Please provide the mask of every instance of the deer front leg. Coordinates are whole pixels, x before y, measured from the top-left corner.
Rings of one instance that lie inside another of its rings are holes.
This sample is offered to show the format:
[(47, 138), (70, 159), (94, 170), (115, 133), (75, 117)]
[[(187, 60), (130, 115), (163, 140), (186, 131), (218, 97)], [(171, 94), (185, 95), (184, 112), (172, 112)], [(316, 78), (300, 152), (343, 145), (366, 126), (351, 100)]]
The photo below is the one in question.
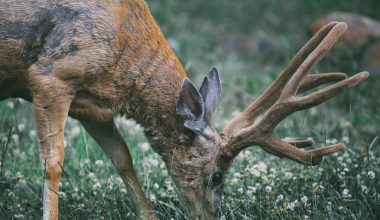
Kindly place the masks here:
[(54, 220), (58, 219), (58, 199), (59, 185), (64, 159), (64, 128), (67, 117), (71, 99), (65, 92), (59, 91), (59, 86), (48, 89), (41, 86), (39, 91), (34, 91), (33, 96), (33, 100), (35, 108), (35, 116), (40, 146), (40, 153), (44, 174), (43, 201), (43, 220)]
[(121, 136), (113, 120), (110, 121), (98, 123), (82, 121), (81, 122), (88, 132), (95, 140), (99, 144), (103, 150), (112, 161), (123, 180), (131, 197), (133, 205), (137, 209), (138, 215), (144, 219), (157, 219), (153, 211), (150, 207), (147, 199), (139, 183), (135, 174), (131, 156), (127, 145)]

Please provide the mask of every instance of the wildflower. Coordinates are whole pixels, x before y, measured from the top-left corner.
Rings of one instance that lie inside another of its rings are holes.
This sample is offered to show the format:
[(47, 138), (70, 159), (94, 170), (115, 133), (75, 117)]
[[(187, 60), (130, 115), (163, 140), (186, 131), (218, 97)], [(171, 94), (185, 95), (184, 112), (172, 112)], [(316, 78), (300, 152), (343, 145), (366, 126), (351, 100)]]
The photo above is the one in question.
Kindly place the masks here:
[(23, 219), (24, 217), (24, 215), (22, 214), (15, 214), (14, 217), (16, 219)]
[(247, 196), (251, 197), (253, 195), (253, 191), (251, 190), (247, 190), (246, 192)]
[(19, 172), (17, 172), (16, 175), (16, 179), (18, 180), (23, 179), (23, 175)]
[(93, 189), (97, 189), (101, 188), (101, 183), (98, 181), (96, 181), (92, 187)]
[(32, 129), (29, 131), (29, 135), (32, 139), (33, 138), (36, 136), (36, 130)]
[(368, 171), (367, 175), (370, 179), (374, 179), (375, 177), (375, 173), (372, 171)]
[(159, 189), (159, 185), (156, 183), (154, 183), (153, 188), (155, 189)]
[(66, 193), (61, 191), (58, 193), (58, 194), (60, 198), (66, 198)]
[(241, 176), (240, 172), (237, 172), (233, 174), (234, 178), (241, 178)]
[(17, 127), (19, 131), (23, 131), (25, 128), (25, 124), (24, 123), (20, 123), (20, 125), (19, 123)]
[(156, 201), (156, 197), (153, 193), (151, 196), (150, 194), (150, 200), (151, 202), (155, 202)]
[(288, 203), (288, 206), (286, 207), (292, 211), (294, 210), (294, 209), (298, 204), (299, 203), (298, 200), (295, 200), (294, 202)]
[(258, 167), (259, 171), (262, 172), (266, 172), (267, 170), (267, 165), (263, 162), (261, 162), (263, 161), (259, 162)]
[(234, 110), (231, 114), (232, 117), (234, 117), (240, 114), (240, 111), (238, 110)]
[(150, 159), (150, 164), (154, 167), (158, 167), (159, 163), (160, 162), (156, 159), (152, 159), (151, 161)]
[(104, 163), (102, 160), (96, 160), (95, 163), (96, 166), (101, 167), (105, 164)]
[(290, 172), (286, 172), (284, 173), (285, 177), (285, 178), (289, 179), (293, 177), (293, 174)]
[(144, 152), (148, 151), (150, 147), (150, 144), (147, 142), (143, 142), (145, 143), (139, 143), (138, 145), (140, 149)]
[(276, 203), (281, 202), (284, 198), (285, 197), (281, 194), (279, 194), (276, 200)]
[(77, 127), (73, 127), (70, 131), (68, 135), (73, 138), (74, 137), (78, 136), (80, 134), (81, 130), (79, 126), (75, 126)]
[(272, 187), (270, 186), (266, 186), (265, 189), (266, 192), (269, 193), (272, 191)]
[(12, 133), (11, 138), (14, 142), (18, 143), (19, 139), (19, 135), (17, 134), (13, 134)]
[(348, 198), (349, 196), (349, 190), (347, 189), (343, 189), (342, 193), (342, 197), (344, 198)]
[(14, 107), (14, 102), (12, 101), (8, 101), (6, 104), (6, 105), (8, 108), (13, 109)]
[(367, 193), (369, 192), (369, 188), (367, 186), (363, 185), (361, 185), (361, 188), (362, 192)]
[(308, 199), (306, 196), (304, 196), (301, 198), (301, 202), (305, 204), (307, 203)]
[(258, 177), (259, 177), (261, 173), (260, 172), (257, 168), (256, 170), (256, 167), (252, 167), (250, 170), (250, 173), (255, 176)]
[(233, 178), (232, 180), (231, 178), (230, 184), (233, 185), (237, 184), (239, 181), (237, 178)]
[(243, 190), (244, 191), (242, 187), (238, 188), (237, 191), (241, 194), (243, 194)]
[(87, 178), (92, 179), (96, 178), (95, 177), (95, 174), (92, 172), (90, 172), (87, 176)]
[(247, 195), (250, 196), (255, 193), (256, 193), (257, 189), (256, 187), (252, 186), (247, 186)]

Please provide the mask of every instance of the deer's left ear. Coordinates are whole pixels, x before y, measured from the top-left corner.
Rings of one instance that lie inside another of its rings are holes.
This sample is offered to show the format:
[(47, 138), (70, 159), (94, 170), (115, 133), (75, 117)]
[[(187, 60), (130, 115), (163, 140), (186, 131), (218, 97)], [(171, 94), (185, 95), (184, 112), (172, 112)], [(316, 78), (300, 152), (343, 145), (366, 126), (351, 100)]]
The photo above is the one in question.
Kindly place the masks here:
[(205, 113), (205, 107), (204, 102), (201, 96), (197, 90), (192, 83), (190, 79), (186, 78), (183, 82), (179, 97), (176, 108), (176, 113), (184, 119), (184, 126), (188, 128), (193, 131), (200, 132), (206, 127), (206, 123), (204, 119)]
[(221, 94), (221, 84), (218, 71), (214, 66), (211, 70), (208, 79), (206, 76), (199, 91), (203, 99), (205, 106), (205, 113), (211, 120), (211, 118), (215, 111), (219, 102)]

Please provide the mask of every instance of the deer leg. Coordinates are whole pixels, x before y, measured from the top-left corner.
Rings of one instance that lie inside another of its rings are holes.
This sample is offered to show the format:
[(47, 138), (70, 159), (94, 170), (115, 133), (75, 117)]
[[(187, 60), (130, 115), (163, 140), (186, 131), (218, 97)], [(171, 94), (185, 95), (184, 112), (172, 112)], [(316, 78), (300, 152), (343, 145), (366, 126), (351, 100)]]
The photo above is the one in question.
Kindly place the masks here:
[(113, 120), (110, 121), (97, 123), (85, 121), (80, 121), (88, 132), (95, 140), (101, 147), (111, 160), (124, 182), (131, 197), (133, 205), (137, 209), (138, 215), (145, 219), (157, 219), (149, 204), (147, 199), (137, 179), (134, 169), (131, 156), (127, 145), (120, 134)]
[(64, 130), (69, 108), (72, 98), (67, 94), (67, 90), (54, 82), (50, 82), (49, 86), (45, 87), (40, 87), (40, 89), (33, 91), (33, 98), (36, 124), (40, 146), (40, 152), (44, 173), (43, 202), (43, 219), (46, 220), (50, 219), (54, 220), (58, 219), (58, 199), (59, 185), (64, 159)]

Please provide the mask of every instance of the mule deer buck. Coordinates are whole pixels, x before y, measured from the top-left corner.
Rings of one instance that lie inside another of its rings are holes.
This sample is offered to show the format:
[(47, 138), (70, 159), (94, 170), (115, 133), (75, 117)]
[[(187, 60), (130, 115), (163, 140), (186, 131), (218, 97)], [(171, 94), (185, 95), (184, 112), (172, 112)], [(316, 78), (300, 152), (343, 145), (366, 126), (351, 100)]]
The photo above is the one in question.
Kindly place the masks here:
[[(368, 72), (361, 72), (349, 78), (343, 73), (308, 74), (310, 68), (326, 54), (346, 29), (346, 23), (331, 22), (324, 27), (299, 51), (269, 88), (240, 114), (227, 123), (219, 134), (211, 122), (221, 95), (221, 85), (217, 68), (212, 68), (209, 77), (205, 78), (198, 91), (188, 78), (182, 65), (157, 25), (144, 1), (140, 0), (102, 1), (27, 1), (1, 0), (0, 14), (0, 100), (12, 97), (20, 97), (33, 103), (40, 146), (41, 159), (44, 170), (43, 219), (58, 219), (58, 195), (60, 178), (64, 161), (64, 127), (68, 116), (78, 119), (110, 158), (124, 182), (139, 216), (148, 219), (156, 218), (137, 180), (128, 148), (116, 127), (112, 117), (123, 112), (145, 128), (145, 133), (154, 149), (171, 168), (170, 173), (184, 207), (191, 207), (188, 212), (190, 219), (214, 219), (219, 217), (224, 178), (236, 156), (246, 148), (255, 145), (276, 156), (288, 158), (304, 165), (315, 165), (321, 162), (323, 156), (336, 152), (344, 148), (343, 143), (308, 151), (299, 149), (313, 144), (311, 140), (283, 141), (273, 134), (274, 128), (291, 113), (315, 106), (357, 84), (368, 76)], [(300, 95), (304, 91), (332, 82), (336, 83), (307, 95)]]

